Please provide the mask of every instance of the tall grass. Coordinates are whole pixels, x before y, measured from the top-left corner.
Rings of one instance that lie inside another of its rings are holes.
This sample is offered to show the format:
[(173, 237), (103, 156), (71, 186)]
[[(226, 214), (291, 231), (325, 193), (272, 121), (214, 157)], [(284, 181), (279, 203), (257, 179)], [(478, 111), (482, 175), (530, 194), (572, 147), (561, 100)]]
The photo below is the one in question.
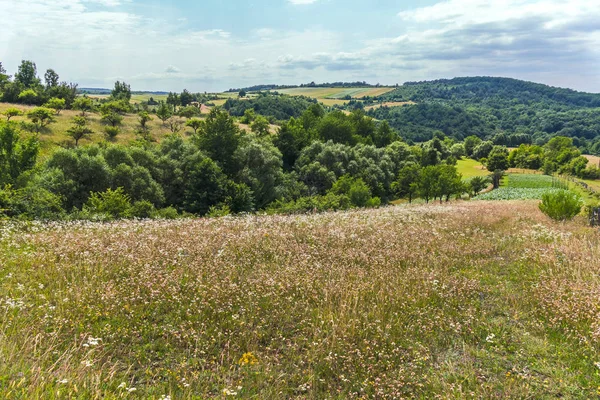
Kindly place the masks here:
[(531, 202), (475, 202), (441, 206), (400, 207), (316, 215), (225, 218), (195, 220), (3, 225), (0, 231), (0, 396), (7, 398), (270, 398), (335, 399), (358, 398), (590, 398), (597, 394), (600, 381), (597, 352), (600, 333), (596, 299), (600, 288), (596, 260), (600, 259), (600, 234), (577, 221), (559, 224), (548, 221)]

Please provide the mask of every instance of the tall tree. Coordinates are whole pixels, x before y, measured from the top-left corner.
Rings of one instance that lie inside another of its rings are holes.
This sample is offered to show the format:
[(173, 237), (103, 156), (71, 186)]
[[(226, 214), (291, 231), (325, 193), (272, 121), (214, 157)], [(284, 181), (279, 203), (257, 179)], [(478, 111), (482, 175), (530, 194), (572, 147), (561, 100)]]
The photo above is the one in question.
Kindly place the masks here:
[(44, 76), (46, 87), (47, 88), (52, 88), (58, 86), (59, 82), (59, 75), (52, 69), (48, 69), (45, 74)]
[(18, 72), (15, 75), (15, 82), (22, 84), (25, 89), (33, 88), (40, 85), (40, 81), (37, 75), (37, 68), (35, 63), (27, 60), (23, 60), (18, 68)]
[(121, 100), (129, 103), (131, 99), (132, 94), (130, 85), (129, 85), (124, 82), (116, 81), (114, 87), (111, 93), (112, 99), (117, 100)]
[(199, 148), (203, 150), (214, 160), (218, 163), (226, 174), (233, 176), (237, 170), (236, 164), (233, 156), (239, 145), (241, 136), (240, 130), (233, 119), (229, 116), (227, 112), (214, 108), (208, 115), (204, 123), (199, 130), (197, 135), (195, 135), (195, 141)]
[(7, 184), (13, 184), (22, 173), (34, 167), (39, 151), (39, 141), (34, 136), (27, 139), (22, 138), (14, 123), (5, 123), (0, 125), (0, 188)]

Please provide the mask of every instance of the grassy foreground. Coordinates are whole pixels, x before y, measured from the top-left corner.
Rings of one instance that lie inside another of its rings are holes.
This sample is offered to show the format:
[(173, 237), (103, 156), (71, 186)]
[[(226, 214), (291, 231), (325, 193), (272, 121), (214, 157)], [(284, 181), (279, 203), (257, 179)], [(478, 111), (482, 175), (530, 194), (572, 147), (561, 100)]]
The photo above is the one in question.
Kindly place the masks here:
[(357, 398), (590, 398), (600, 394), (600, 319), (598, 315), (600, 232), (586, 227), (581, 220), (563, 224), (551, 222), (538, 211), (536, 202), (480, 202), (403, 207), (304, 216), (281, 216), (165, 221), (15, 225), (5, 222), (0, 231), (0, 397), (5, 398), (273, 398), (334, 399)]

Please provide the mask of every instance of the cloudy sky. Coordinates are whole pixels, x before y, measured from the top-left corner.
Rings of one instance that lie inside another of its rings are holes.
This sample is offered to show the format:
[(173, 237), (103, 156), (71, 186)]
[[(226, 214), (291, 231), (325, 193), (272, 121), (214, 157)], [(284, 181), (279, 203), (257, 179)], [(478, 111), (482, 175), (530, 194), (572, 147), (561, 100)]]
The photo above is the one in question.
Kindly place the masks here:
[(600, 92), (600, 0), (237, 0), (0, 0), (0, 62), (13, 74), (21, 59), (36, 61), (41, 76), (47, 68), (53, 67), (64, 80), (78, 82), (81, 87), (110, 87), (116, 79), (126, 80), (134, 90), (173, 90), (212, 91), (264, 83), (293, 84), (311, 82), (366, 80), (371, 83), (394, 84), (409, 81), (477, 75), (507, 76), (587, 91)]

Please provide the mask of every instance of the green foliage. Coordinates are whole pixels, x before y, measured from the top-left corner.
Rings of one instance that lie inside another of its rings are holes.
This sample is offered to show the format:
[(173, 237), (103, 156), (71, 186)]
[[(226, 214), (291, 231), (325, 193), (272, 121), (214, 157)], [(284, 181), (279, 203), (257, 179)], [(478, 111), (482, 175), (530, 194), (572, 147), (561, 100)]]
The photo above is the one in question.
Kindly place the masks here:
[(200, 111), (197, 107), (193, 106), (186, 106), (181, 109), (177, 114), (181, 117), (189, 119), (192, 118), (196, 117), (200, 115)]
[(55, 110), (56, 115), (59, 115), (61, 111), (65, 109), (66, 105), (66, 103), (65, 99), (58, 98), (54, 97), (47, 101), (44, 105), (44, 107)]
[(173, 114), (171, 107), (166, 103), (162, 101), (161, 101), (156, 111), (156, 114), (159, 119), (165, 123)]
[(234, 155), (240, 143), (241, 133), (234, 120), (225, 112), (215, 108), (211, 110), (204, 123), (200, 128), (198, 134), (194, 136), (194, 141), (200, 149), (207, 153), (208, 156), (218, 163), (225, 173), (231, 176), (237, 172), (237, 166), (235, 160)]
[(417, 164), (412, 162), (407, 164), (399, 170), (397, 178), (392, 187), (397, 196), (402, 197), (408, 197), (410, 203), (412, 203), (413, 198), (417, 192), (419, 188), (420, 171), (421, 167)]
[(200, 129), (203, 123), (203, 121), (201, 119), (193, 118), (186, 121), (186, 126), (192, 128), (194, 132), (194, 135), (198, 135), (197, 134), (198, 129)]
[(152, 218), (156, 213), (156, 209), (154, 205), (150, 201), (144, 200), (140, 200), (135, 202), (134, 202), (129, 211), (129, 216), (136, 218), (144, 218), (142, 219)]
[(129, 196), (124, 192), (123, 188), (117, 188), (115, 191), (109, 188), (105, 192), (99, 193), (92, 193), (86, 204), (86, 209), (90, 212), (96, 214), (103, 214), (113, 218), (125, 218), (130, 216), (131, 208), (131, 202)]
[(19, 176), (26, 171), (31, 170), (35, 165), (39, 150), (39, 140), (35, 137), (23, 138), (13, 123), (0, 123), (0, 187), (10, 184), (14, 184)]
[(471, 178), (469, 182), (469, 188), (472, 195), (472, 196), (476, 196), (483, 190), (487, 187), (489, 183), (489, 179), (485, 177), (480, 176), (476, 176), (476, 177)]
[(131, 89), (130, 85), (129, 85), (124, 82), (116, 81), (114, 87), (111, 93), (111, 99), (128, 103), (130, 102), (132, 94), (131, 93)]
[(81, 116), (85, 117), (87, 113), (93, 111), (94, 107), (94, 103), (92, 99), (86, 96), (82, 96), (84, 97), (79, 97), (74, 101), (72, 105), (73, 109), (81, 111)]
[(18, 71), (14, 76), (15, 82), (21, 85), (26, 89), (30, 89), (36, 87), (40, 85), (40, 80), (37, 76), (37, 68), (35, 63), (27, 60), (23, 60), (19, 66)]
[(248, 142), (238, 148), (234, 156), (239, 167), (239, 171), (237, 175), (238, 181), (244, 183), (252, 190), (256, 208), (260, 209), (276, 199), (278, 197), (277, 188), (282, 181), (283, 177), (282, 162), (282, 156), (278, 149), (271, 143), (265, 140), (255, 139)]
[(119, 127), (111, 126), (106, 126), (105, 129), (105, 136), (107, 140), (112, 141), (116, 140), (117, 136), (121, 133), (121, 131)]
[(569, 220), (573, 218), (581, 212), (582, 206), (582, 199), (576, 194), (566, 190), (558, 190), (550, 193), (545, 193), (542, 197), (542, 202), (538, 205), (541, 211), (552, 219), (560, 221)]
[(23, 113), (20, 109), (13, 107), (11, 107), (7, 109), (2, 113), (7, 119), (7, 123), (11, 118), (16, 117), (23, 115)]
[(494, 146), (487, 157), (486, 167), (490, 171), (494, 171), (498, 170), (503, 171), (507, 170), (509, 167), (509, 163), (508, 159), (509, 153), (507, 148), (503, 146)]
[(32, 120), (32, 122), (38, 126), (38, 131), (51, 123), (56, 121), (54, 117), (55, 111), (51, 109), (43, 107), (37, 107), (27, 113), (27, 117)]
[(136, 132), (143, 140), (150, 141), (151, 139), (150, 132), (150, 128), (147, 123), (153, 120), (147, 111), (142, 111), (138, 113), (138, 120), (139, 126)]
[(26, 89), (19, 94), (18, 99), (20, 103), (31, 105), (39, 104), (41, 99), (37, 92), (35, 90), (31, 89)]
[(86, 118), (82, 116), (75, 116), (72, 120), (72, 126), (67, 130), (67, 134), (75, 140), (75, 146), (79, 146), (79, 141), (93, 133), (93, 131), (89, 128), (87, 124), (88, 122)]
[(232, 116), (241, 117), (245, 115), (246, 110), (252, 109), (257, 114), (267, 117), (271, 117), (277, 120), (287, 120), (292, 117), (296, 118), (300, 117), (307, 108), (316, 102), (316, 100), (299, 96), (297, 97), (273, 94), (262, 94), (255, 98), (247, 99), (228, 99), (223, 106)]
[(253, 132), (259, 136), (268, 136), (270, 133), (269, 128), (270, 130), (270, 125), (268, 120), (264, 117), (259, 115), (255, 118), (250, 127), (252, 132)]

